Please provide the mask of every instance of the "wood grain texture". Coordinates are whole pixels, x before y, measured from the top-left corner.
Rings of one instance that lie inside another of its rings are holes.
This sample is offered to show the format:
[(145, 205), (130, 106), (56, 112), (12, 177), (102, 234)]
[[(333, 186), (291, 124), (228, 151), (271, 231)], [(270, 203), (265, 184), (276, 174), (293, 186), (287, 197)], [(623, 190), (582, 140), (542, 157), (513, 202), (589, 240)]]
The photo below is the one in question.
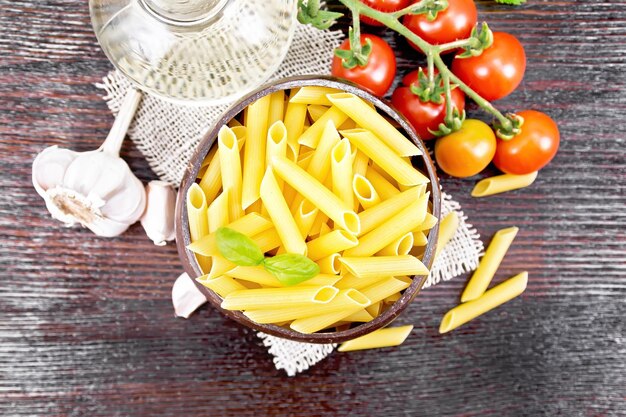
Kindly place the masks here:
[[(173, 318), (169, 290), (180, 269), (174, 246), (154, 248), (137, 224), (119, 239), (98, 239), (85, 230), (64, 229), (45, 215), (43, 203), (29, 184), (32, 157), (45, 146), (57, 144), (79, 150), (96, 148), (113, 120), (93, 83), (111, 68), (92, 35), (87, 2), (75, 0), (0, 0), (0, 269), (0, 416), (195, 416), (609, 416), (626, 415), (626, 301), (626, 160), (624, 153), (626, 94), (626, 1), (531, 0), (517, 9), (480, 0), (480, 17), (495, 29), (515, 33), (525, 45), (529, 64), (524, 83), (513, 95), (497, 104), (505, 110), (536, 108), (546, 111), (561, 125), (562, 147), (554, 162), (541, 172), (533, 187), (493, 198), (472, 199), (468, 196), (474, 181), (442, 178), (445, 189), (457, 198), (486, 241), (499, 228), (516, 225), (521, 229), (497, 276), (498, 281), (526, 268), (530, 276), (528, 289), (523, 296), (447, 335), (436, 334), (442, 313), (456, 304), (466, 279), (460, 278), (424, 291), (397, 322), (417, 326), (404, 346), (398, 348), (333, 355), (306, 373), (290, 379), (274, 369), (269, 356), (253, 334), (205, 307), (188, 321)], [(422, 58), (403, 41), (387, 33), (385, 37), (398, 51), (399, 75), (414, 68)], [(154, 178), (137, 149), (127, 141), (122, 154), (141, 179)], [(470, 105), (470, 116), (482, 116)]]

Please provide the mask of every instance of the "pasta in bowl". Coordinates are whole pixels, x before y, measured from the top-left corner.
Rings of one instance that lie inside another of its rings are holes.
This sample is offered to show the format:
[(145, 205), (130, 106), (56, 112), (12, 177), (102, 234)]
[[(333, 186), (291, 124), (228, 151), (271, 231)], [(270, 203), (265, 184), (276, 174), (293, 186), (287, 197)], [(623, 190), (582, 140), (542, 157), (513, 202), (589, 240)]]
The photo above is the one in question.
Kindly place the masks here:
[(215, 307), (227, 316), (251, 328), (280, 337), (308, 343), (338, 343), (364, 335), (387, 325), (407, 307), (423, 285), (434, 257), (440, 213), (440, 193), (434, 167), (422, 143), (408, 123), (385, 103), (354, 85), (328, 77), (306, 76), (277, 81), (246, 96), (227, 111), (196, 149), (179, 190), (176, 221), (177, 246), (186, 271)]

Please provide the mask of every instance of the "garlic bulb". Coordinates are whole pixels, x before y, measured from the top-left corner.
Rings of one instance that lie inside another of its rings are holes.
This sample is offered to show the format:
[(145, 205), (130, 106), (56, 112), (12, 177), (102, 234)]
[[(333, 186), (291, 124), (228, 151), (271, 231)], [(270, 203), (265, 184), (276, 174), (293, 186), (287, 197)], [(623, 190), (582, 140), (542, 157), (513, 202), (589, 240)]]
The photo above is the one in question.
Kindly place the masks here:
[(140, 220), (142, 225), (148, 236), (153, 241), (155, 245), (162, 246), (175, 238), (174, 222), (176, 198), (176, 193), (173, 187), (166, 182), (155, 180), (146, 185), (147, 202), (146, 209)]
[(34, 160), (32, 170), (32, 181), (37, 192), (43, 198), (52, 217), (71, 227), (78, 223), (88, 228), (98, 235), (106, 237), (111, 237), (119, 235), (140, 218), (145, 209), (146, 199), (144, 187), (131, 171), (128, 165), (119, 156), (121, 144), (141, 98), (141, 94), (132, 88), (127, 95), (108, 137), (98, 150), (86, 152), (77, 152), (55, 146), (44, 149)]

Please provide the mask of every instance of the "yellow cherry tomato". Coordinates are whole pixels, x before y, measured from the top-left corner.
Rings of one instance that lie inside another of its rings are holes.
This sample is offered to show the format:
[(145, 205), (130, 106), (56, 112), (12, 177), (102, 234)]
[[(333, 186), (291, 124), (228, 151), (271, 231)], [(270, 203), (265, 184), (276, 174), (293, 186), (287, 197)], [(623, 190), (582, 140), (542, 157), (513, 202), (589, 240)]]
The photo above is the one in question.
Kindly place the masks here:
[(460, 178), (467, 177), (477, 174), (483, 170), (492, 160), (495, 154), (496, 148), (496, 139), (493, 131), (490, 126), (480, 120), (470, 119), (466, 119), (463, 124), (460, 130), (443, 137), (437, 139), (435, 146), (435, 154), (436, 160), (440, 168), (449, 175)]

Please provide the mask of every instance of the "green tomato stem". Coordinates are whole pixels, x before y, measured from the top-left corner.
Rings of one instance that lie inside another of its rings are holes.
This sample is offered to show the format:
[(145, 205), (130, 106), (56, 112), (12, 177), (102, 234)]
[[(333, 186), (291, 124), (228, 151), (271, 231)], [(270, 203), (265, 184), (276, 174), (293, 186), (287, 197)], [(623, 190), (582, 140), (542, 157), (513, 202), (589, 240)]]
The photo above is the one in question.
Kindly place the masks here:
[[(492, 105), (491, 103), (483, 98), (457, 77), (452, 72), (445, 64), (439, 55), (443, 51), (457, 48), (471, 44), (469, 39), (461, 40), (438, 46), (432, 45), (410, 30), (397, 19), (408, 13), (407, 9), (426, 4), (427, 0), (423, 0), (418, 3), (394, 13), (387, 13), (379, 11), (368, 6), (358, 0), (339, 0), (339, 2), (349, 9), (353, 15), (357, 16), (357, 21), (359, 15), (367, 16), (378, 21), (406, 38), (418, 47), (427, 57), (432, 56), (434, 66), (436, 66), (444, 80), (447, 78), (449, 83), (445, 85), (446, 102), (451, 104), (450, 93), (450, 82), (455, 84), (469, 97), (488, 113), (498, 119), (504, 129), (508, 130), (512, 128), (512, 122)], [(446, 120), (452, 117), (452, 106), (446, 104)], [(429, 78), (433, 72), (429, 71)]]
[(429, 0), (421, 0), (420, 2), (412, 4), (398, 11), (390, 13), (394, 18), (398, 19), (402, 17), (407, 14), (422, 14), (428, 11), (427, 5), (429, 2)]
[(362, 47), (360, 39), (361, 35), (360, 34), (360, 15), (358, 11), (352, 13), (353, 20), (353, 24), (352, 28), (353, 32), (353, 39), (350, 40), (350, 46), (351, 50), (356, 54), (354, 55), (360, 55), (362, 52)]

